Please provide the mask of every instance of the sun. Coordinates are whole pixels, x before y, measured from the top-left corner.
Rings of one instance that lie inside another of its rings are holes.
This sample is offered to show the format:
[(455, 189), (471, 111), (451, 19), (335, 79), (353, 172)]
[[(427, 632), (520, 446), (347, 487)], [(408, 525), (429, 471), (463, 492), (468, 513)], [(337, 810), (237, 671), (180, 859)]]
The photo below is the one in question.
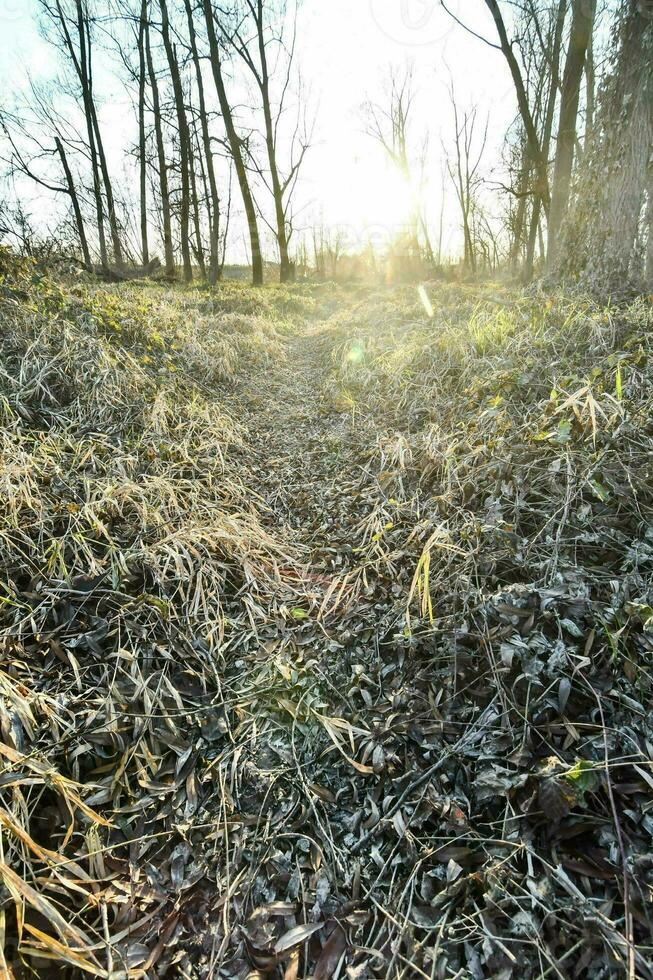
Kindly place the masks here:
[(370, 152), (349, 159), (344, 155), (337, 161), (326, 161), (321, 174), (315, 176), (324, 190), (324, 222), (326, 226), (338, 230), (351, 251), (359, 251), (371, 244), (377, 249), (384, 250), (409, 229), (415, 205), (415, 194), (411, 186), (372, 148)]

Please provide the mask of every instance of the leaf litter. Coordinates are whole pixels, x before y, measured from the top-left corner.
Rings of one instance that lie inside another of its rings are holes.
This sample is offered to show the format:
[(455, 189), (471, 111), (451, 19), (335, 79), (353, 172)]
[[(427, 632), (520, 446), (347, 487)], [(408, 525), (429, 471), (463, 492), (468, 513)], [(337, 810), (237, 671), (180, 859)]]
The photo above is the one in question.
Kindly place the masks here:
[(2, 447), (0, 745), (3, 969), (8, 976), (203, 977), (374, 977), (651, 976), (652, 789), (651, 678), (651, 307), (643, 302), (605, 311), (584, 298), (429, 283), (430, 319), (416, 290), (302, 285), (260, 293), (228, 284), (211, 299), (201, 291), (52, 282), (27, 264), (4, 269), (0, 395)]

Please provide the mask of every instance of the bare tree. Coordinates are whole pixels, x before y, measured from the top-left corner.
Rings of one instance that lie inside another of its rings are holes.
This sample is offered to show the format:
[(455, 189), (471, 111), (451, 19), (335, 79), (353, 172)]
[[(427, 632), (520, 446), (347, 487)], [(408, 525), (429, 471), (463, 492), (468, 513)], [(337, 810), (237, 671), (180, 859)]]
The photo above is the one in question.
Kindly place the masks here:
[(74, 180), (62, 141), (60, 137), (56, 135), (55, 140), (55, 146), (60, 159), (66, 182), (66, 191), (71, 201), (71, 205), (73, 210), (85, 267), (89, 270), (92, 268), (91, 258), (86, 233), (85, 226), (78, 195)]
[(210, 53), (211, 64), (222, 115), (242, 197), (246, 215), (250, 241), (253, 285), (263, 284), (263, 265), (256, 209), (243, 156), (243, 144), (236, 130), (231, 107), (226, 92), (222, 67), (222, 58), (216, 32), (214, 13), (211, 0), (202, 0)]
[[(10, 156), (4, 159), (11, 173), (26, 176), (37, 185), (53, 193), (66, 195), (70, 201), (84, 264), (87, 269), (92, 269), (92, 262), (79, 195), (62, 138), (53, 124), (52, 146), (42, 142), (39, 133), (40, 127), (32, 127), (30, 119), (26, 116), (10, 115), (6, 113), (0, 113), (0, 131), (4, 134), (10, 149)], [(56, 184), (48, 174), (50, 162), (57, 156), (64, 176), (64, 184)], [(43, 164), (46, 172), (38, 172)], [(19, 146), (19, 141), (23, 143), (23, 147)]]
[(93, 96), (92, 38), (90, 14), (86, 0), (40, 0), (40, 5), (54, 31), (54, 36), (46, 34), (48, 38), (54, 41), (69, 59), (80, 87), (87, 131), (88, 146), (91, 162), (101, 265), (106, 268), (108, 261), (104, 221), (105, 213), (102, 189), (106, 198), (107, 210), (115, 260), (118, 265), (122, 264), (123, 258), (112, 187)]
[[(564, 28), (567, 12), (568, 0), (559, 0), (549, 19), (548, 28), (542, 26), (539, 14), (533, 2), (529, 0), (529, 9), (527, 16), (532, 20), (539, 43), (539, 56), (535, 62), (536, 81), (533, 101), (536, 107), (535, 120), (539, 125), (539, 129), (543, 156), (548, 161), (552, 138), (557, 96), (560, 88), (559, 73)], [(540, 256), (544, 256), (541, 218), (543, 207), (542, 196), (536, 193), (531, 196), (530, 226), (527, 238), (526, 252), (522, 277), (526, 283), (532, 279), (534, 268), (536, 241), (540, 239)], [(524, 162), (526, 175), (530, 178), (531, 164), (527, 156)], [(529, 186), (527, 181), (525, 190)]]
[[(260, 96), (268, 171), (275, 215), (274, 233), (278, 244), (280, 263), (280, 280), (285, 283), (294, 275), (289, 253), (289, 245), (292, 234), (291, 200), (310, 141), (300, 110), (290, 144), (290, 161), (286, 173), (282, 177), (280, 160), (281, 124), (285, 111), (293, 74), (297, 24), (297, 8), (296, 1), (288, 18), (290, 4), (283, 0), (278, 5), (264, 4), (262, 0), (244, 0), (243, 7), (236, 11), (237, 23), (229, 29), (223, 22), (223, 32), (227, 41), (237, 52), (250, 72)], [(280, 74), (277, 85), (279, 93), (275, 101), (272, 93), (273, 75)], [(259, 167), (262, 178), (267, 178)]]
[(158, 80), (154, 64), (151, 43), (149, 20), (145, 22), (144, 41), (145, 52), (152, 98), (152, 108), (158, 165), (159, 187), (161, 206), (161, 216), (163, 232), (164, 258), (165, 273), (169, 277), (173, 277), (175, 273), (175, 264), (172, 235), (172, 228), (169, 187), (166, 156), (163, 132), (161, 107)]
[(508, 37), (505, 24), (498, 0), (484, 0), (494, 19), (500, 43), (499, 47), (503, 54), (510, 70), (515, 90), (517, 101), (525, 132), (530, 160), (537, 176), (537, 193), (541, 200), (546, 213), (548, 213), (549, 199), (548, 161), (543, 151), (536, 125), (532, 114), (522, 73), (518, 61)]
[(209, 193), (207, 200), (209, 205), (210, 251), (208, 280), (210, 284), (216, 284), (220, 274), (219, 251), (220, 229), (220, 204), (212, 144), (209, 129), (209, 121), (195, 25), (191, 0), (184, 0), (192, 58), (198, 95), (200, 123)]
[(322, 220), (318, 225), (314, 225), (312, 232), (312, 241), (315, 271), (318, 278), (322, 279), (329, 278), (335, 281), (337, 277), (339, 261), (344, 251), (345, 241), (342, 229), (336, 228), (326, 228)]
[(146, 98), (147, 76), (145, 45), (145, 36), (147, 28), (148, 12), (148, 0), (141, 0), (141, 5), (137, 41), (139, 61), (138, 80), (139, 87), (138, 96), (139, 152), (140, 223), (141, 235), (141, 252), (143, 265), (147, 265), (149, 261), (148, 225), (147, 202), (147, 157), (145, 117), (146, 113)]
[(448, 172), (455, 190), (461, 213), (461, 220), (464, 239), (464, 266), (472, 273), (476, 272), (476, 243), (473, 231), (472, 214), (477, 207), (476, 196), (482, 181), (479, 170), (487, 140), (489, 117), (486, 121), (480, 142), (476, 140), (477, 107), (459, 112), (452, 82), (450, 89), (450, 97), (454, 119), (454, 139), (455, 159), (447, 161)]
[(190, 137), (182, 82), (176, 52), (176, 46), (172, 43), (171, 36), (167, 0), (158, 0), (162, 18), (161, 30), (172, 82), (178, 129), (180, 162), (181, 192), (180, 217), (180, 235), (184, 282), (191, 282), (193, 277), (189, 232), (190, 210), (190, 170), (191, 158)]

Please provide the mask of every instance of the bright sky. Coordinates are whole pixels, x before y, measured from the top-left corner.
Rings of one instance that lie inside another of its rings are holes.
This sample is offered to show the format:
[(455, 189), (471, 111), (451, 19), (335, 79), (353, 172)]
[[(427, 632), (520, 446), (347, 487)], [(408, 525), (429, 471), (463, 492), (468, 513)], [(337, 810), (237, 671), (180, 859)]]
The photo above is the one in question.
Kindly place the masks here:
[[(304, 77), (316, 110), (314, 146), (306, 162), (300, 194), (306, 224), (323, 215), (326, 226), (346, 226), (348, 239), (364, 243), (367, 236), (379, 241), (395, 229), (405, 215), (405, 201), (380, 148), (366, 135), (362, 105), (367, 99), (380, 103), (389, 71), (412, 65), (416, 92), (413, 128), (416, 144), (428, 134), (426, 198), (431, 222), (438, 221), (442, 165), (451, 144), (452, 117), (447, 88), (452, 78), (460, 107), (478, 106), (481, 125), (490, 117), (485, 171), (498, 166), (506, 130), (516, 111), (510, 78), (501, 54), (466, 33), (448, 17), (438, 0), (303, 0), (298, 43)], [(55, 70), (52, 49), (40, 39), (35, 22), (36, 0), (0, 0), (0, 92), (7, 96), (21, 86), (27, 69), (36, 77), (52, 77)], [(132, 113), (127, 98), (116, 87), (113, 107), (108, 100), (108, 85), (103, 83), (102, 119), (107, 141), (124, 139), (124, 113)], [(493, 38), (493, 25), (483, 0), (450, 0), (447, 6), (477, 32)], [(458, 233), (455, 210), (449, 204), (445, 219), (444, 247), (457, 247)]]

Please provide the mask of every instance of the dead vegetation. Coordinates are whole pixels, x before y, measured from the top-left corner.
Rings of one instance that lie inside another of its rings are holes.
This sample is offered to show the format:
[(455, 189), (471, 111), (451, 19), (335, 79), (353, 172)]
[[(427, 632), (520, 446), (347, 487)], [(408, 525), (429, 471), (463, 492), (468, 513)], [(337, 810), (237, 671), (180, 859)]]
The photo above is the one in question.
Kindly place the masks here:
[(301, 286), (254, 292), (238, 284), (210, 292), (162, 287), (58, 285), (15, 263), (5, 270), (0, 299), (2, 662), (0, 675), (4, 969), (13, 976), (48, 975), (329, 978), (650, 976), (652, 738), (649, 705), (652, 614), (650, 304), (647, 299), (613, 311), (576, 298), (454, 286), (429, 287), (430, 318), (414, 289), (377, 291)]

